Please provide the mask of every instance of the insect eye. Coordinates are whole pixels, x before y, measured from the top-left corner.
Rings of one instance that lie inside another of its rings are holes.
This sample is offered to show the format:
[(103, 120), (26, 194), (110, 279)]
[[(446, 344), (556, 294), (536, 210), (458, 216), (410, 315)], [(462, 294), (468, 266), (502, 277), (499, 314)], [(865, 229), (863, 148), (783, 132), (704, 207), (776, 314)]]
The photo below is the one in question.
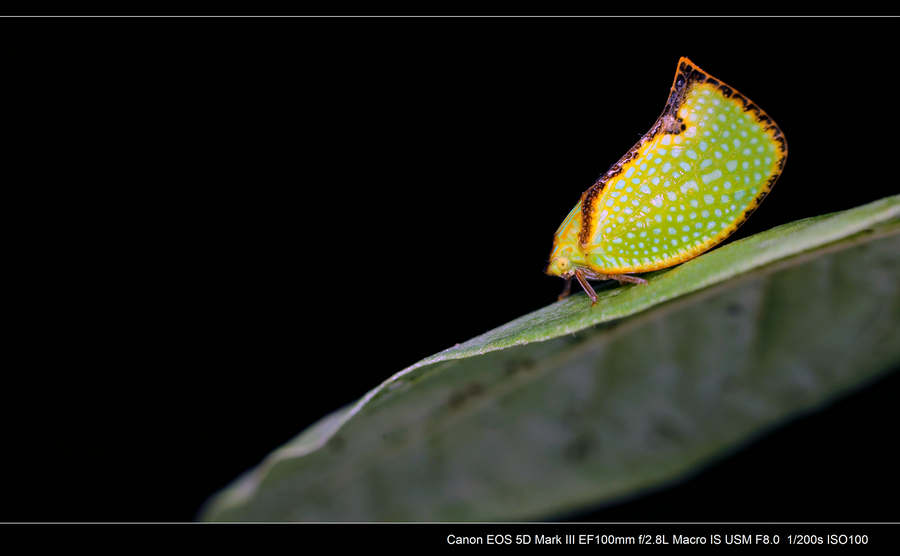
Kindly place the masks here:
[(556, 259), (556, 265), (559, 270), (564, 272), (570, 269), (570, 261), (565, 257), (560, 257)]

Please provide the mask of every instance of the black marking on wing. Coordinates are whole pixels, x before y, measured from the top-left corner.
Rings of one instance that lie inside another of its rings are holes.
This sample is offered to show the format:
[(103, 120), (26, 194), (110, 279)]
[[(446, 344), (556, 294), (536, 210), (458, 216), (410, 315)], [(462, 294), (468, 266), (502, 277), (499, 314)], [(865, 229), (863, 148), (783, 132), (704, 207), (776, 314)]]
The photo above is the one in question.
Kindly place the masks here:
[(706, 73), (687, 58), (683, 56), (679, 61), (678, 68), (663, 112), (648, 132), (615, 164), (592, 185), (581, 197), (582, 207), (582, 224), (579, 239), (582, 248), (586, 248), (595, 231), (595, 223), (592, 217), (595, 210), (595, 203), (609, 183), (621, 173), (624, 165), (638, 157), (641, 147), (656, 138), (660, 133), (675, 135), (682, 133), (687, 127), (677, 113), (686, 95), (695, 84), (706, 83), (715, 88), (725, 97), (740, 101), (744, 112), (752, 113), (756, 121), (762, 125), (765, 131), (771, 131), (773, 139), (779, 143), (780, 156), (776, 164), (777, 169), (769, 179), (764, 189), (756, 196), (755, 203), (751, 204), (738, 226), (753, 212), (775, 183), (784, 167), (787, 153), (787, 143), (781, 130), (769, 116), (738, 91)]

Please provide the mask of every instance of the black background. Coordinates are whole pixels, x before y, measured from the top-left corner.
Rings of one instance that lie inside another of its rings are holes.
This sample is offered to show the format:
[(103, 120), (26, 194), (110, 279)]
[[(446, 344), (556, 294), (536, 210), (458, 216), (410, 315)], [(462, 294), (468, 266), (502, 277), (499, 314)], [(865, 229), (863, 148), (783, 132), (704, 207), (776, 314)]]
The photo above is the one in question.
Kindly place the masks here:
[[(786, 169), (772, 193), (733, 240), (798, 219), (850, 208), (897, 193), (896, 20), (717, 18), (521, 18), (129, 19), (1, 19), (5, 145), (9, 346), (3, 380), (3, 474), (9, 482), (0, 507), (0, 521), (191, 521), (203, 500), (326, 413), (352, 402), (392, 374), (428, 356), (553, 302), (563, 283), (542, 273), (553, 233), (582, 192), (650, 128), (663, 107), (680, 55), (744, 93), (779, 123), (790, 146)], [(897, 374), (816, 415), (799, 421), (678, 486), (636, 501), (567, 518), (611, 521), (897, 521), (898, 418), (892, 406), (900, 391)]]

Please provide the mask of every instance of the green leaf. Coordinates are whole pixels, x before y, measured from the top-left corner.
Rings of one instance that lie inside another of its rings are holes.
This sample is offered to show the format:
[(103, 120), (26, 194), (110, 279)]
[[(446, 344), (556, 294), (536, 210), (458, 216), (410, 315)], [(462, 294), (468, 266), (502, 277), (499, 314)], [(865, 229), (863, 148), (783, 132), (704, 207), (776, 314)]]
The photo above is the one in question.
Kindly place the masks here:
[(886, 372), (900, 361), (900, 195), (847, 211), (799, 221), (724, 246), (675, 268), (645, 275), (648, 285), (602, 288), (597, 307), (580, 293), (425, 359), (393, 375), (357, 402), (322, 419), (209, 500), (201, 517), (206, 520), (407, 521), (540, 519), (622, 498), (676, 479), (794, 417), (818, 407)]

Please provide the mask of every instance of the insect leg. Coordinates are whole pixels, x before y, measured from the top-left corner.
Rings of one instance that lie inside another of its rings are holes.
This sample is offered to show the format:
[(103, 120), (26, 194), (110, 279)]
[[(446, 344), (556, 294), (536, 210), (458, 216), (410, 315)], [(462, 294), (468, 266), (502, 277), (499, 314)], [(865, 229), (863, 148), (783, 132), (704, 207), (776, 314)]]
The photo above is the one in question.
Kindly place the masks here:
[(577, 279), (587, 294), (590, 298), (593, 306), (597, 303), (597, 296), (596, 294), (585, 278), (580, 268), (575, 270), (575, 275)]
[(565, 298), (569, 296), (571, 288), (571, 279), (566, 279), (564, 288), (562, 292), (558, 297), (558, 301), (560, 301)]
[(646, 284), (647, 282), (646, 280), (641, 278), (624, 274), (618, 275), (609, 275), (609, 278), (617, 280), (621, 284), (628, 282), (638, 284)]

